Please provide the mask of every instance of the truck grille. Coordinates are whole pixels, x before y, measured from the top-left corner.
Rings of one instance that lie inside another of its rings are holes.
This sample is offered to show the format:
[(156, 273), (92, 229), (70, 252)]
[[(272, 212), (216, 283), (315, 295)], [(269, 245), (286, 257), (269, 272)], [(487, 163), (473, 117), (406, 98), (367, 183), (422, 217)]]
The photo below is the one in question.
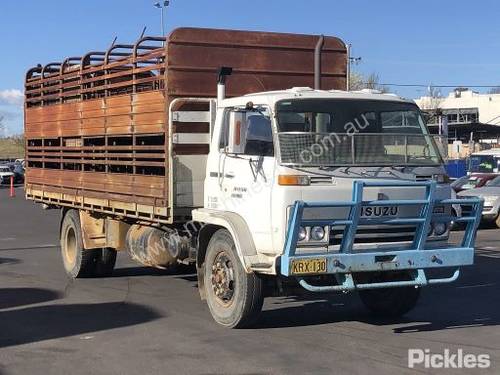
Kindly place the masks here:
[[(416, 228), (415, 226), (399, 226), (389, 225), (373, 227), (375, 226), (360, 225), (357, 230), (356, 235), (354, 240), (354, 244), (383, 243), (401, 242), (413, 240)], [(335, 227), (330, 230), (330, 238), (329, 245), (340, 245), (344, 231), (344, 227)]]

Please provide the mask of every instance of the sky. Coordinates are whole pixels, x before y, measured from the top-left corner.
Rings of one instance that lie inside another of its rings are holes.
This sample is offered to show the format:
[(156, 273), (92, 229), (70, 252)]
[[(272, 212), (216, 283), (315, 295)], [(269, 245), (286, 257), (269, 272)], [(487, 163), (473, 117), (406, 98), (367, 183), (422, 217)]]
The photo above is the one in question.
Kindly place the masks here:
[[(238, 0), (171, 0), (165, 20), (166, 31), (182, 26), (223, 28), (332, 35), (352, 44), (352, 56), (360, 56), (363, 60), (352, 68), (364, 74), (377, 73), (381, 83), (404, 84), (419, 84), (425, 87), (390, 87), (391, 91), (406, 97), (416, 98), (427, 93), (427, 85), (469, 86), (474, 85), (500, 85), (500, 2), (496, 0), (477, 0), (473, 2), (461, 0), (421, 0), (417, 1), (365, 0), (265, 0), (242, 1)], [(153, 6), (154, 0), (78, 0), (68, 1), (46, 0), (2, 0), (0, 4), (0, 113), (7, 128), (5, 134), (22, 133), (22, 95), (24, 75), (28, 67), (55, 61), (61, 61), (68, 56), (80, 56), (89, 50), (106, 50), (116, 36), (121, 44), (136, 41), (145, 25), (147, 35), (160, 35), (160, 11)], [(443, 96), (449, 89), (442, 89)], [(476, 88), (481, 92), (488, 89)]]

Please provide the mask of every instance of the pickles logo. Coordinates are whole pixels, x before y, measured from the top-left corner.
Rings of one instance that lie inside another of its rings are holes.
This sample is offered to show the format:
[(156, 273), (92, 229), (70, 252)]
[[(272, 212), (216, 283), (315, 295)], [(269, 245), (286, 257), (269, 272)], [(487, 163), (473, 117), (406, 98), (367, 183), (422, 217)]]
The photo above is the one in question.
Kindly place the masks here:
[(490, 354), (477, 354), (465, 353), (462, 349), (458, 349), (455, 353), (448, 349), (444, 349), (443, 353), (431, 353), (430, 349), (408, 349), (408, 368), (415, 368), (419, 366), (424, 368), (441, 369), (462, 369), (460, 368), (471, 369), (476, 368), (481, 369), (490, 368), (491, 365)]

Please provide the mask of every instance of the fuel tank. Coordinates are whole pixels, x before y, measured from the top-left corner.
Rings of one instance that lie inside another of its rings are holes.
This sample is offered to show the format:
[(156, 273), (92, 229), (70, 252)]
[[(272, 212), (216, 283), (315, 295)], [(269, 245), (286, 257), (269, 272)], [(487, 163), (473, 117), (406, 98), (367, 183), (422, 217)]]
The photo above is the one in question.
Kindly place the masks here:
[(132, 225), (128, 231), (126, 238), (127, 250), (131, 258), (143, 265), (163, 269), (171, 269), (175, 267), (179, 261), (187, 257), (189, 252), (187, 239), (179, 236), (175, 230), (165, 230), (153, 227), (138, 225)]

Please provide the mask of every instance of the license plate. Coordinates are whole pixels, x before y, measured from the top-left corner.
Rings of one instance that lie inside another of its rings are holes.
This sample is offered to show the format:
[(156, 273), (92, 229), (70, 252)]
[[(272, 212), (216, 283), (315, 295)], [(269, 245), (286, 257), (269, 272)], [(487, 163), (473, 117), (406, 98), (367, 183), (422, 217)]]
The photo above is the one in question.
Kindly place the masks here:
[(315, 258), (313, 259), (305, 259), (293, 260), (291, 266), (291, 274), (312, 274), (327, 273), (327, 265), (326, 258)]
[(397, 216), (399, 207), (395, 206), (364, 206), (361, 210), (361, 216), (366, 218), (367, 217), (372, 217)]

